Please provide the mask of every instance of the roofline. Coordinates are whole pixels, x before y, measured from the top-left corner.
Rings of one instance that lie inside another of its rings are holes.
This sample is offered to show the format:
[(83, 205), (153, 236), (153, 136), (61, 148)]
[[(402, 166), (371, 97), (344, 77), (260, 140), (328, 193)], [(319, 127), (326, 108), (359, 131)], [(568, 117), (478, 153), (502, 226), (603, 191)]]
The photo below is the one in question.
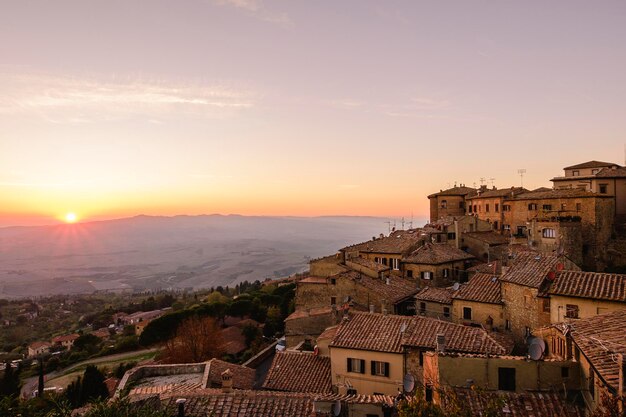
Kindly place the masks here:
[(588, 299), (596, 301), (601, 301), (610, 302), (621, 303), (626, 304), (626, 300), (614, 300), (610, 299), (600, 298), (589, 296), (584, 296), (568, 294), (555, 293), (550, 290), (547, 291), (548, 296), (554, 296), (569, 297), (581, 299)]
[(611, 195), (600, 194), (589, 192), (588, 195), (566, 196), (559, 196), (537, 197), (524, 197), (527, 193), (520, 194), (512, 198), (507, 199), (507, 201), (522, 200), (541, 200), (550, 199), (573, 198), (615, 198)]
[[(594, 370), (594, 371), (602, 381), (603, 382), (605, 386), (609, 388), (613, 394), (617, 393), (617, 389), (607, 382), (602, 375), (593, 364), (593, 363), (585, 353), (576, 342), (572, 336), (572, 341), (587, 360), (589, 364)], [(567, 335), (563, 335), (566, 337), (567, 339)]]
[(467, 301), (472, 302), (488, 304), (499, 305), (504, 305), (504, 303), (502, 300), (499, 302), (481, 301), (464, 298), (457, 297), (453, 297), (453, 300)]
[[(366, 349), (364, 348), (350, 347), (333, 345), (332, 342), (329, 345), (329, 349), (331, 348), (335, 348), (351, 350), (367, 351), (372, 352), (378, 352), (383, 353), (396, 354), (403, 355), (404, 353), (404, 348), (399, 351), (392, 351), (376, 349)], [(404, 346), (403, 344), (399, 345), (403, 348)]]

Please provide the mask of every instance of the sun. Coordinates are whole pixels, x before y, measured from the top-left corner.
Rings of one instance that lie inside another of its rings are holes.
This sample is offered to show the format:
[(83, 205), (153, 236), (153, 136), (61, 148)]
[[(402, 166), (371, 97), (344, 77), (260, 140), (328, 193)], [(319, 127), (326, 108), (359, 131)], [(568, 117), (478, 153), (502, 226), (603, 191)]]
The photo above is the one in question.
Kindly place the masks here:
[(66, 223), (73, 223), (77, 221), (77, 217), (75, 213), (73, 212), (68, 212), (67, 214), (66, 212), (64, 219)]

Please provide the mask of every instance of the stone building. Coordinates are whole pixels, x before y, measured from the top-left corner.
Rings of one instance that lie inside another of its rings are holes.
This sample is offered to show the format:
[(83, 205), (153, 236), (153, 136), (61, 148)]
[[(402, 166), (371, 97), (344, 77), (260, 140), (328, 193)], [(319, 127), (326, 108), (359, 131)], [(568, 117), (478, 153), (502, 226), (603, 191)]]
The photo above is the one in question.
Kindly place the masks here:
[(513, 346), (500, 335), (495, 335), (478, 328), (460, 325), (425, 317), (415, 316), (407, 317), (369, 313), (356, 313), (340, 323), (333, 339), (329, 346), (332, 372), (332, 382), (341, 394), (348, 391), (359, 394), (372, 394), (377, 393), (395, 395), (402, 387), (404, 375), (412, 374), (418, 381), (422, 380), (423, 353), (441, 348), (454, 352), (485, 354), (509, 354)]
[(480, 326), (490, 331), (495, 330), (503, 331), (506, 326), (504, 315), (504, 305), (501, 292), (501, 285), (498, 277), (492, 274), (487, 274), (479, 273), (474, 275), (467, 284), (462, 284), (456, 292), (452, 295), (452, 316), (454, 322), (469, 325)]
[(450, 285), (464, 277), (464, 272), (471, 264), (473, 256), (451, 245), (440, 243), (426, 243), (401, 258), (401, 267), (404, 278), (415, 280), (420, 287), (429, 286), (441, 287)]
[(515, 341), (519, 344), (525, 343), (526, 338), (530, 335), (531, 330), (550, 324), (550, 299), (545, 291), (547, 281), (555, 275), (559, 269), (578, 270), (579, 268), (564, 256), (549, 255), (533, 252), (520, 252), (513, 254), (506, 267), (503, 266), (502, 276), (500, 277), (502, 297), (504, 303), (505, 319), (505, 328), (511, 331)]
[(496, 231), (500, 231), (502, 227), (504, 218), (504, 210), (503, 208), (505, 199), (530, 191), (521, 187), (512, 187), (509, 189), (496, 189), (495, 186), (492, 190), (480, 188), (475, 195), (467, 198), (467, 214), (475, 216), (491, 224), (491, 228)]
[(340, 250), (343, 264), (352, 258), (361, 257), (388, 267), (393, 271), (399, 271), (402, 257), (409, 253), (423, 243), (424, 237), (419, 233), (419, 229), (412, 229), (408, 230), (401, 230), (392, 232), (389, 236), (382, 236), (369, 241), (354, 245), (349, 246)]
[(473, 188), (467, 187), (462, 184), (446, 190), (440, 190), (440, 192), (429, 195), (428, 198), (430, 202), (430, 222), (434, 222), (443, 217), (452, 216), (463, 216), (466, 212), (466, 200), (467, 198), (476, 194), (477, 190)]
[(452, 297), (455, 291), (452, 287), (443, 288), (433, 287), (425, 287), (415, 295), (416, 307), (416, 314), (427, 317), (436, 318), (442, 320), (452, 321)]
[(567, 319), (580, 319), (587, 318), (617, 310), (626, 309), (626, 275), (576, 271), (561, 271), (556, 273), (548, 291), (550, 298), (550, 314), (552, 323), (560, 323)]
[(552, 178), (551, 180), (554, 184), (554, 189), (580, 189), (592, 192), (597, 194), (610, 196), (613, 198), (615, 210), (615, 216), (618, 223), (622, 223), (626, 222), (626, 168), (614, 163), (595, 161), (589, 161), (587, 162), (570, 166), (564, 168), (564, 176)]
[(572, 360), (578, 365), (579, 371), (571, 378), (576, 378), (579, 385), (581, 394), (590, 415), (602, 401), (603, 394), (612, 397), (623, 397), (626, 379), (624, 363), (626, 332), (626, 309), (612, 312), (583, 319), (568, 319), (563, 323), (556, 324), (539, 330), (534, 333), (545, 340), (549, 357), (564, 360)]

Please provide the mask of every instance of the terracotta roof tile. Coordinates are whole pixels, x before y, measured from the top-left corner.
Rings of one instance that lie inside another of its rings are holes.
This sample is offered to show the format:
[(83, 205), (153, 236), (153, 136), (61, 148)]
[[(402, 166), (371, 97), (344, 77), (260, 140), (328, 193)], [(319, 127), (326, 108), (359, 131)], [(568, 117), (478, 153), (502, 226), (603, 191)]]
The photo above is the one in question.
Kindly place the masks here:
[(227, 362), (215, 358), (207, 362), (203, 379), (203, 385), (206, 387), (221, 387), (222, 382), (221, 378), (221, 374), (228, 369), (232, 372), (233, 387), (237, 389), (252, 389), (254, 385), (256, 376), (256, 371), (253, 369), (248, 367)]
[(335, 336), (338, 328), (337, 324), (336, 326), (331, 326), (326, 329), (317, 337), (317, 341), (322, 340), (332, 340)]
[(530, 191), (522, 187), (512, 187), (510, 188), (500, 189), (496, 189), (488, 190), (477, 195), (468, 198), (468, 200), (471, 199), (490, 198), (507, 197), (513, 195), (519, 194)]
[(165, 393), (160, 395), (164, 407), (174, 413), (176, 409), (176, 399), (180, 396), (186, 397), (185, 414), (189, 416), (197, 416), (228, 417), (236, 416), (257, 417), (310, 417), (313, 410), (313, 396), (309, 394), (276, 392), (270, 391), (233, 391), (229, 393), (224, 393), (219, 390), (197, 390), (192, 392), (177, 392), (170, 396)]
[(409, 230), (403, 230), (392, 232), (389, 236), (376, 239), (343, 248), (342, 250), (347, 250), (363, 252), (397, 254), (402, 254), (411, 249), (417, 244), (421, 236), (416, 229), (411, 229)]
[(525, 200), (548, 199), (571, 198), (612, 198), (611, 196), (599, 194), (575, 188), (570, 189), (555, 189), (547, 191), (534, 191), (517, 195), (514, 197), (508, 199), (515, 200)]
[(454, 187), (444, 190), (440, 190), (440, 192), (428, 195), (428, 199), (438, 196), (471, 196), (476, 194), (477, 190), (474, 188), (462, 186)]
[(502, 304), (502, 299), (500, 283), (497, 277), (491, 274), (477, 273), (471, 278), (467, 284), (461, 285), (458, 291), (453, 296), (454, 299), (495, 304)]
[(508, 354), (512, 346), (504, 345), (482, 329), (474, 327), (470, 327), (420, 316), (406, 316), (386, 315), (370, 313), (355, 313), (350, 319), (341, 323), (335, 337), (329, 346), (385, 352), (399, 353), (403, 351), (402, 346), (410, 346), (435, 349), (437, 334), (444, 334), (446, 339), (446, 349), (453, 351), (475, 353)]
[(60, 343), (68, 341), (73, 341), (79, 338), (81, 336), (78, 334), (69, 334), (67, 335), (63, 335), (52, 338), (52, 343)]
[(386, 271), (390, 269), (390, 267), (373, 261), (372, 260), (360, 257), (354, 257), (347, 259), (347, 262), (351, 262), (377, 272), (382, 272)]
[(317, 316), (324, 315), (332, 313), (332, 306), (326, 306), (322, 307), (307, 309), (298, 309), (288, 316), (285, 321)]
[(613, 274), (593, 272), (573, 271), (563, 271), (556, 274), (556, 277), (549, 289), (548, 294), (588, 298), (610, 301), (626, 302), (626, 275), (622, 274)]
[(409, 255), (403, 258), (403, 262), (415, 264), (429, 264), (429, 265), (446, 263), (467, 260), (475, 258), (472, 255), (446, 243), (426, 243), (415, 250)]
[(502, 235), (492, 231), (485, 231), (481, 232), (471, 232), (463, 233), (463, 237), (466, 238), (475, 239), (489, 244), (490, 245), (497, 245), (508, 244), (510, 240), (506, 237)]
[(480, 391), (464, 388), (452, 388), (458, 402), (466, 407), (469, 414), (477, 416), (483, 415), (488, 408), (493, 406), (494, 400), (499, 399), (503, 400), (502, 415), (507, 415), (518, 417), (536, 417), (540, 416), (551, 417), (582, 417), (586, 414), (581, 409), (569, 403), (567, 399), (555, 393), (549, 392), (529, 392), (519, 393), (500, 391)]
[(615, 357), (616, 352), (626, 356), (626, 325), (626, 309), (584, 319), (575, 319), (553, 326), (568, 333), (605, 382), (617, 389), (619, 384), (619, 366)]
[(313, 355), (312, 353), (288, 352), (277, 352), (273, 360), (271, 367), (263, 384), (264, 389), (281, 391), (319, 393), (332, 393), (332, 384), (330, 358)]
[(511, 265), (508, 271), (501, 276), (501, 281), (508, 282), (535, 288), (539, 288), (551, 271), (555, 271), (556, 267), (561, 261), (559, 257), (552, 255), (541, 254), (537, 252), (517, 252), (511, 260)]
[(363, 287), (373, 292), (377, 293), (380, 297), (393, 304), (412, 296), (420, 290), (415, 283), (404, 278), (393, 275), (391, 275), (383, 279), (369, 277), (366, 275), (352, 272), (350, 273), (339, 274), (344, 276), (349, 275), (350, 279), (354, 280), (355, 284)]
[(443, 304), (452, 304), (452, 296), (455, 291), (451, 288), (425, 287), (419, 292), (415, 295), (416, 300), (421, 301), (435, 302)]
[(596, 168), (608, 167), (613, 166), (618, 166), (619, 168), (619, 165), (614, 163), (604, 162), (592, 160), (593, 161), (590, 161), (574, 165), (563, 168), (564, 170), (575, 169)]

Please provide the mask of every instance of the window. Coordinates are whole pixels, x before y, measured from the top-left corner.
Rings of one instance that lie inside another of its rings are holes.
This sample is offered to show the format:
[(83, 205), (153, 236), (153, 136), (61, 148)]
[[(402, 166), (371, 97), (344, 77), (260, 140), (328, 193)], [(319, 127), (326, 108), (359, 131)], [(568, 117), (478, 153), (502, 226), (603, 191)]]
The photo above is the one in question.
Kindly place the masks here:
[(393, 265), (393, 269), (395, 270), (399, 270), (399, 259), (393, 259), (392, 261)]
[(538, 209), (538, 205), (535, 203), (532, 203), (528, 204), (528, 210), (531, 211), (536, 211)]
[(502, 210), (505, 211), (511, 211), (511, 206), (509, 205), (503, 205)]
[(579, 318), (579, 309), (578, 305), (568, 304), (566, 304), (566, 317), (568, 318), (572, 318), (576, 319)]
[(374, 262), (379, 263), (381, 263), (381, 261), (379, 257), (375, 257), (374, 260)]
[(550, 299), (548, 298), (544, 298), (543, 301), (543, 311), (546, 312), (550, 312)]
[(498, 367), (498, 389), (504, 391), (516, 391), (516, 368), (502, 368)]
[(428, 385), (427, 385), (425, 389), (425, 398), (426, 402), (433, 402), (433, 390), (432, 386)]
[(485, 211), (487, 212), (491, 211), (490, 210), (489, 204), (486, 204), (485, 207)]
[(442, 200), (441, 203), (441, 208), (443, 208), (443, 209), (447, 208), (447, 200)]
[(371, 373), (372, 375), (389, 377), (389, 362), (371, 361)]
[(382, 264), (386, 266), (387, 264), (387, 258), (382, 258)]
[(510, 231), (510, 225), (508, 224), (504, 224), (503, 227), (504, 230)]
[(424, 302), (420, 302), (420, 314), (424, 315), (426, 312), (426, 303)]
[(432, 279), (431, 272), (432, 271), (422, 271), (421, 273), (421, 277), (422, 279), (426, 279), (428, 280)]
[(561, 368), (561, 377), (564, 378), (568, 378), (569, 376), (569, 367), (564, 367), (566, 366), (562, 367)]
[(495, 206), (495, 212), (499, 212), (499, 203), (496, 203)]
[(452, 232), (448, 233), (447, 236), (448, 240), (454, 240), (456, 237), (456, 233)]
[(607, 192), (607, 184), (600, 184), (599, 187), (599, 193), (604, 194), (608, 193)]
[(543, 210), (546, 211), (551, 211), (552, 209), (552, 205), (548, 204), (544, 204), (542, 207)]
[(419, 366), (422, 367), (423, 367), (424, 361), (423, 351), (420, 350), (419, 353), (418, 358), (419, 356)]
[(407, 278), (413, 278), (413, 271), (411, 270), (407, 270), (406, 273)]
[(472, 213), (472, 205), (469, 205), (468, 208), (468, 212), (471, 213)]
[(572, 172), (572, 176), (579, 176), (580, 174), (581, 173), (577, 170), (573, 170)]
[(566, 210), (566, 205), (565, 203), (561, 203), (561, 207), (560, 205), (562, 211)]
[(459, 207), (460, 209), (464, 209), (465, 208), (465, 204), (464, 201), (460, 201), (459, 203)]
[(332, 278), (330, 279), (331, 285), (336, 285), (336, 278)]
[(576, 203), (576, 211), (579, 212), (581, 211), (582, 207), (581, 203)]
[(472, 320), (472, 308), (470, 307), (463, 307), (463, 319), (468, 320)]
[(450, 308), (448, 307), (443, 307), (443, 315), (444, 317), (449, 318), (450, 316)]
[(499, 227), (498, 221), (495, 221), (493, 224), (493, 228), (494, 230), (498, 230), (498, 225)]
[(347, 358), (347, 371), (350, 372), (365, 374), (365, 360), (354, 358)]
[(510, 331), (511, 329), (511, 322), (509, 320), (505, 320), (505, 329)]
[(336, 305), (336, 297), (332, 297), (330, 298), (331, 302), (331, 305)]
[(449, 276), (449, 268), (444, 268), (443, 271), (443, 276), (444, 278), (448, 278)]
[(547, 238), (556, 238), (556, 234), (555, 229), (549, 228), (544, 228), (542, 231), (542, 237)]

